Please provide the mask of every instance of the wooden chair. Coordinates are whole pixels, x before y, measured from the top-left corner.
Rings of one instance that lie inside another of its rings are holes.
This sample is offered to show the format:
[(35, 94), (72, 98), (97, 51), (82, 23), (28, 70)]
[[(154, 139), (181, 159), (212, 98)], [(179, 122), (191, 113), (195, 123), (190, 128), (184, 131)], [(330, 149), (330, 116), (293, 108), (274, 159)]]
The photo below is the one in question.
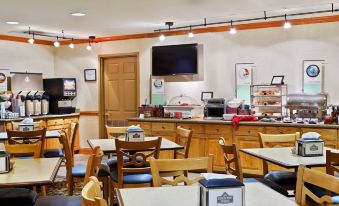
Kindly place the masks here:
[(339, 178), (317, 171), (306, 168), (304, 165), (299, 165), (298, 172), (296, 193), (295, 202), (300, 206), (313, 205), (314, 201), (318, 205), (339, 205)]
[(102, 192), (100, 186), (100, 184), (97, 178), (93, 176), (92, 175), (89, 179), (89, 181), (83, 188), (81, 193), (82, 197), (83, 203), (85, 206), (107, 206), (107, 202), (102, 198)]
[(5, 145), (5, 148), (8, 153), (12, 156), (10, 157), (25, 157), (29, 156), (35, 158), (40, 158), (41, 151), (42, 145), (41, 147), (41, 142), (36, 142), (38, 143), (30, 144), (9, 144)]
[(113, 127), (106, 125), (105, 124), (107, 134), (107, 138), (115, 138), (124, 137), (125, 134), (128, 127)]
[(326, 173), (330, 175), (339, 177), (339, 153), (332, 152), (331, 150), (327, 150), (326, 153)]
[(174, 154), (174, 158), (176, 159), (179, 157), (188, 158), (189, 153), (190, 149), (191, 139), (192, 139), (193, 131), (189, 129), (186, 129), (180, 126), (178, 126), (176, 132), (176, 143), (180, 145), (184, 146), (184, 151), (176, 150)]
[[(21, 148), (22, 152), (26, 151), (30, 151), (31, 155), (28, 154), (28, 156), (41, 157), (42, 157), (43, 153), (45, 140), (46, 130), (45, 128), (44, 128), (40, 130), (30, 131), (15, 131), (9, 130), (7, 131), (8, 141), (8, 147), (7, 147), (11, 154), (18, 156), (20, 155), (19, 150), (21, 150), (17, 148)], [(18, 151), (15, 151), (11, 149), (16, 147)], [(24, 155), (26, 153), (20, 153)]]
[[(115, 139), (115, 142), (117, 154), (118, 165), (117, 169), (111, 172), (111, 183), (114, 188), (141, 187), (147, 187), (151, 186), (152, 180), (151, 169), (149, 165), (148, 158), (153, 157), (157, 159), (159, 156), (161, 141), (162, 137), (158, 137), (157, 139), (149, 141), (137, 142), (132, 142), (122, 141), (118, 139)], [(110, 192), (111, 202), (115, 198), (111, 188)], [(123, 158), (127, 156), (127, 161)], [(128, 153), (132, 151), (132, 153)], [(147, 153), (144, 152), (147, 151)]]
[(193, 170), (201, 170), (203, 169), (208, 171), (206, 172), (212, 172), (213, 160), (213, 156), (210, 155), (209, 157), (192, 158), (180, 159), (160, 159), (150, 158), (150, 162), (153, 180), (153, 186), (159, 187), (165, 184), (169, 185), (176, 186), (180, 183), (184, 183), (186, 185), (191, 185), (197, 182), (204, 177), (198, 177), (192, 180), (182, 174), (182, 175), (176, 177), (172, 180), (164, 178), (163, 174), (169, 172), (169, 173), (174, 172)]
[(73, 195), (74, 185), (74, 183), (78, 182), (82, 182), (87, 183), (88, 180), (90, 176), (98, 176), (98, 175), (103, 154), (99, 147), (94, 148), (93, 152), (89, 157), (87, 162), (87, 166), (85, 168), (84, 166), (74, 167), (74, 158), (71, 151), (67, 137), (65, 135), (61, 135), (60, 137), (60, 141), (63, 146), (64, 154), (65, 152), (66, 166), (66, 172), (68, 195)]
[(243, 176), (242, 169), (239, 152), (237, 148), (236, 144), (228, 145), (226, 145), (226, 142), (224, 138), (222, 137), (220, 137), (219, 142), (220, 147), (223, 152), (223, 155), (225, 163), (226, 169), (226, 173), (237, 176), (237, 179), (242, 182), (243, 182)]

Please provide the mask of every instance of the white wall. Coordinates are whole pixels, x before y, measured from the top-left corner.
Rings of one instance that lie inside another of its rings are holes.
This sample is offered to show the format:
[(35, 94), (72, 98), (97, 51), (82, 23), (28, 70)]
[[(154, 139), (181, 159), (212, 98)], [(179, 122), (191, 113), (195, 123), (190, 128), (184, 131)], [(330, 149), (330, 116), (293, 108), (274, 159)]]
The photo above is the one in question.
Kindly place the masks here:
[(49, 78), (54, 76), (54, 48), (50, 46), (36, 45), (31, 45), (27, 43), (21, 43), (17, 42), (5, 41), (0, 40), (0, 69), (10, 69), (11, 72), (30, 72), (43, 73), (43, 78)]
[[(254, 82), (270, 82), (273, 75), (285, 75), (285, 82), (289, 87), (289, 92), (301, 92), (302, 60), (323, 59), (327, 62), (325, 74), (325, 91), (329, 93), (329, 102), (339, 104), (339, 95), (335, 95), (338, 87), (339, 63), (339, 23), (320, 24), (297, 26), (288, 31), (281, 28), (276, 28), (240, 31), (234, 37), (226, 32), (218, 33), (210, 33), (197, 35), (192, 39), (182, 36), (169, 37), (163, 42), (159, 42), (158, 38), (109, 42), (96, 44), (92, 51), (87, 51), (84, 45), (78, 45), (73, 51), (65, 46), (55, 50), (54, 68), (57, 76), (77, 77), (79, 85), (78, 97), (75, 103), (82, 110), (98, 110), (98, 83), (84, 83), (83, 69), (94, 68), (99, 69), (98, 62), (98, 54), (113, 54), (133, 52), (139, 52), (140, 58), (140, 103), (147, 97), (149, 100), (149, 80), (151, 64), (151, 47), (155, 45), (190, 43), (198, 43), (203, 45), (203, 61), (204, 75), (200, 81), (184, 82), (168, 82), (165, 87), (168, 99), (179, 94), (184, 94), (192, 96), (198, 100), (200, 99), (201, 91), (214, 91), (216, 97), (234, 97), (234, 67), (235, 63), (252, 62), (256, 64), (254, 75)], [(98, 128), (95, 124), (97, 117), (86, 117), (91, 124), (86, 124), (86, 128), (80, 127), (81, 147), (87, 147), (86, 139), (98, 137)]]

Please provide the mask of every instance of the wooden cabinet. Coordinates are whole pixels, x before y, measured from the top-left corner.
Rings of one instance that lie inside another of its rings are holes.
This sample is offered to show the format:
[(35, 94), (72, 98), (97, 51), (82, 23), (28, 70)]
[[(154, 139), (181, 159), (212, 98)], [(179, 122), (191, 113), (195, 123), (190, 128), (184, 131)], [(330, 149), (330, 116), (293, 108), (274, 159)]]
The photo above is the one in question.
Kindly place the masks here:
[[(180, 126), (186, 129), (189, 129), (193, 131), (193, 134), (190, 147), (189, 156), (189, 157), (193, 158), (194, 157), (201, 157), (205, 156), (205, 144), (206, 140), (205, 131), (205, 125), (203, 124), (192, 124), (178, 123), (177, 126)], [(179, 140), (178, 140), (179, 142), (181, 141)]]
[(267, 134), (292, 134), (298, 132), (300, 132), (300, 129), (295, 127), (266, 127), (265, 132)]
[[(253, 148), (260, 148), (260, 145), (259, 132), (264, 132), (264, 128), (263, 127), (253, 126), (238, 126), (240, 127), (234, 129), (234, 141), (237, 145), (238, 149)], [(263, 164), (262, 160), (259, 159), (249, 155), (240, 152), (240, 158), (243, 170), (243, 173), (248, 174), (262, 175)]]
[[(165, 138), (172, 141), (175, 141), (176, 135), (176, 123), (152, 123), (151, 126), (151, 135), (154, 136), (160, 136), (163, 138)], [(161, 151), (160, 154), (160, 158), (169, 159), (173, 158), (174, 156), (174, 152), (172, 151)]]
[(149, 122), (141, 122), (129, 121), (128, 124), (129, 126), (134, 125), (138, 125), (143, 129), (146, 136), (151, 136), (152, 132), (151, 134), (152, 130), (151, 132), (151, 123)]
[(304, 133), (311, 132), (315, 132), (319, 133), (324, 141), (325, 146), (333, 148), (338, 148), (338, 130), (336, 129), (328, 129), (310, 128), (301, 128), (301, 132)]

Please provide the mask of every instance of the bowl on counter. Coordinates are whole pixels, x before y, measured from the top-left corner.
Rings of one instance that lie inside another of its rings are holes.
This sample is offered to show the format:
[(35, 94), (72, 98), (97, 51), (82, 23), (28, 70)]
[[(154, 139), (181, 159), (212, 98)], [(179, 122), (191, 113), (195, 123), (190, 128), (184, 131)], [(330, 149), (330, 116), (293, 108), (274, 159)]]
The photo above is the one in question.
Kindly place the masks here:
[(235, 115), (236, 114), (223, 114), (223, 120), (228, 121), (232, 121), (232, 120)]

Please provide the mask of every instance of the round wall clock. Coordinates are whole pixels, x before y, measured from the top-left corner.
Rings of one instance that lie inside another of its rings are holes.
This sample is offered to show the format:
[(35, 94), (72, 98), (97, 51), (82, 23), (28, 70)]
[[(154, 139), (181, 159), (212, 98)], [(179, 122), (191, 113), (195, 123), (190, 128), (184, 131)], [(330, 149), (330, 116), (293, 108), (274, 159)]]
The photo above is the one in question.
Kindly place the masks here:
[(314, 78), (318, 76), (320, 74), (320, 70), (318, 66), (313, 64), (311, 65), (309, 65), (306, 70), (306, 74), (310, 77)]
[(154, 87), (157, 88), (161, 88), (163, 85), (163, 81), (158, 79), (155, 79), (153, 85), (154, 83)]

